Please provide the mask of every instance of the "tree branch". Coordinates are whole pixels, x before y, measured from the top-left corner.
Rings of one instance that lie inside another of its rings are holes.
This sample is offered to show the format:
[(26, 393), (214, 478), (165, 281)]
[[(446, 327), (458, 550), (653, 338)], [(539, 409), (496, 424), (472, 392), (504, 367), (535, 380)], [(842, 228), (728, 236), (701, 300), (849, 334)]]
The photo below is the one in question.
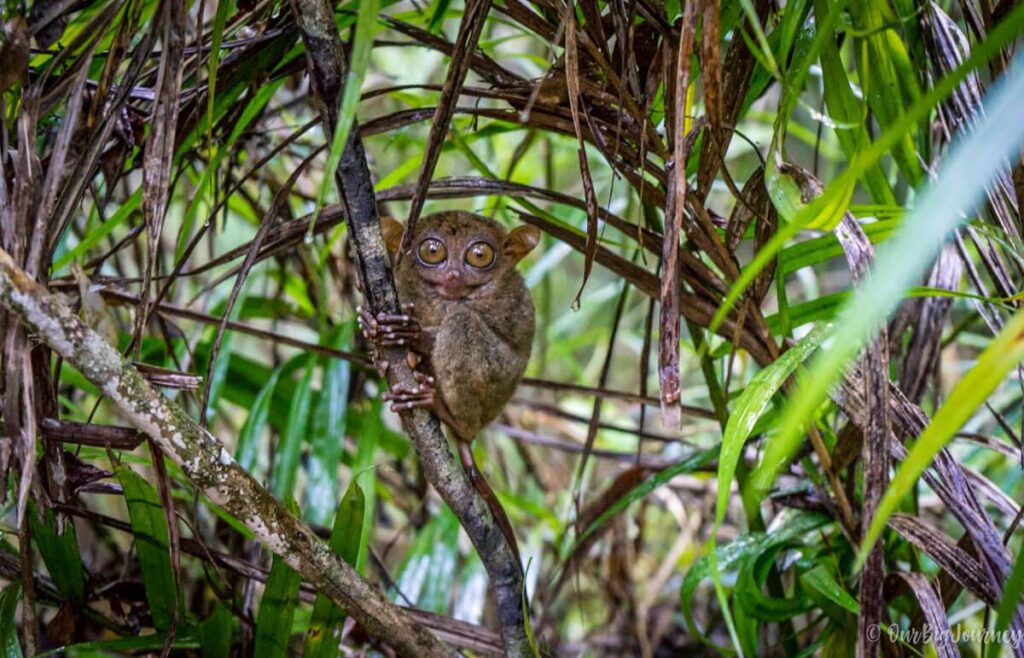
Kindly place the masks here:
[[(436, 417), (426, 409), (412, 409), (401, 413), (402, 423), (415, 448), (427, 478), (456, 515), (476, 548), (489, 576), (505, 649), (510, 658), (537, 655), (526, 629), (523, 576), (514, 550), (508, 544), (489, 507), (453, 456)], [(349, 236), (354, 248), (357, 268), (368, 306), (372, 312), (400, 313), (389, 260), (381, 233), (372, 182), (358, 126), (354, 122), (335, 175), (336, 183), (349, 223)], [(305, 45), (310, 82), (328, 140), (332, 139), (336, 129), (345, 73), (340, 38), (330, 5), (322, 0), (292, 0), (292, 8)], [(381, 356), (390, 364), (387, 375), (390, 385), (416, 386), (412, 371), (407, 364), (405, 349), (389, 347)]]
[(76, 314), (20, 269), (6, 251), (0, 249), (0, 304), (19, 317), (23, 324), (103, 392), (132, 424), (156, 442), (168, 457), (181, 467), (190, 480), (214, 502), (242, 522), (266, 546), (362, 624), (405, 657), (448, 657), (453, 654), (437, 638), (389, 601), (314, 535), (310, 528), (288, 512), (274, 497), (232, 459), (221, 442), (200, 426), (183, 410), (154, 389), (118, 351), (80, 320)]

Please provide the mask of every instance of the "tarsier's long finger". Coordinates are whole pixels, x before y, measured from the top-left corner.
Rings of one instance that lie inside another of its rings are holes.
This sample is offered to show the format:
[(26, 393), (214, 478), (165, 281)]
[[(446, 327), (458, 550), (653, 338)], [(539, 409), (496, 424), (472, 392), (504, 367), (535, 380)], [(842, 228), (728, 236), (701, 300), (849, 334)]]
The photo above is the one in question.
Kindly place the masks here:
[(382, 347), (399, 347), (411, 344), (411, 339), (407, 338), (383, 337), (379, 337), (376, 342)]
[(419, 330), (406, 327), (400, 327), (386, 326), (382, 325), (378, 330), (378, 334), (384, 339), (407, 338), (414, 338), (420, 335)]
[(422, 398), (418, 398), (403, 402), (393, 402), (389, 408), (394, 412), (399, 412), (405, 410), (417, 408), (431, 408), (433, 405), (433, 396)]
[(418, 322), (415, 317), (405, 314), (388, 314), (384, 312), (377, 314), (375, 318), (378, 323), (385, 324), (393, 324), (401, 326), (412, 325), (418, 325)]
[(361, 306), (357, 306), (357, 323), (364, 337), (368, 340), (375, 340), (378, 334), (379, 324), (367, 310)]

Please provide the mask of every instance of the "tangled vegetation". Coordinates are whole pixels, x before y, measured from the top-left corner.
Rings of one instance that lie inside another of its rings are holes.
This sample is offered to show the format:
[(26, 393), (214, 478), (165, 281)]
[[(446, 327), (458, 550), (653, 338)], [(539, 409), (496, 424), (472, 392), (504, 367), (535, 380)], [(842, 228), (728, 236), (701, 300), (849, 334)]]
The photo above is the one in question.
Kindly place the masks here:
[[(1024, 8), (1012, 0), (582, 0), (348, 1), (7, 0), (0, 32), (0, 447), (5, 530), (0, 546), (0, 644), (5, 655), (347, 656), (351, 655), (584, 656), (1024, 656), (1022, 495), (1024, 371), (1024, 109)], [(520, 266), (538, 311), (532, 360), (514, 399), (472, 448), (517, 534), (523, 573), (445, 447), (434, 417), (388, 411), (355, 308), (395, 303), (376, 218), (412, 219), (440, 209), (461, 209), (541, 229), (542, 241)]]

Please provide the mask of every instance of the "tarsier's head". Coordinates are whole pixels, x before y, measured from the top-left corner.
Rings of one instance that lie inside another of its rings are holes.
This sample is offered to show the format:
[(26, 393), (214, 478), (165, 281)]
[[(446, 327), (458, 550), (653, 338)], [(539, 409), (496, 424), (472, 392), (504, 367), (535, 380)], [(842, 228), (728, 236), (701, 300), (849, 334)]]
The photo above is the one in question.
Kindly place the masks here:
[[(486, 217), (463, 211), (448, 211), (423, 217), (417, 221), (408, 252), (402, 255), (400, 267), (404, 274), (411, 267), (418, 278), (444, 299), (452, 300), (465, 299), (499, 281), (514, 269), (515, 265), (539, 243), (540, 234), (536, 227), (525, 225), (509, 231)], [(405, 225), (389, 217), (385, 217), (380, 221), (389, 252), (396, 254), (401, 244)]]

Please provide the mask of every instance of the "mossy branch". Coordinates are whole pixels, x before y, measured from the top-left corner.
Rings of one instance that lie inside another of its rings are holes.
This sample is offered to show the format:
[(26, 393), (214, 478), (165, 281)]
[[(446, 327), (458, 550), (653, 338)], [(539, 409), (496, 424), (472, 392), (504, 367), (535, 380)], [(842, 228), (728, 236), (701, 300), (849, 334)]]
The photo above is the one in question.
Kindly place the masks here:
[(96, 385), (130, 423), (150, 437), (183, 470), (187, 477), (213, 501), (244, 524), (269, 549), (284, 560), (314, 586), (346, 610), (370, 632), (394, 648), (401, 656), (450, 658), (453, 652), (374, 588), (318, 538), (308, 526), (287, 511), (276, 499), (233, 459), (222, 443), (196, 422), (185, 411), (158, 392), (106, 340), (82, 322), (76, 314), (18, 267), (8, 253), (0, 248), (0, 304), (20, 319), (31, 332)]

